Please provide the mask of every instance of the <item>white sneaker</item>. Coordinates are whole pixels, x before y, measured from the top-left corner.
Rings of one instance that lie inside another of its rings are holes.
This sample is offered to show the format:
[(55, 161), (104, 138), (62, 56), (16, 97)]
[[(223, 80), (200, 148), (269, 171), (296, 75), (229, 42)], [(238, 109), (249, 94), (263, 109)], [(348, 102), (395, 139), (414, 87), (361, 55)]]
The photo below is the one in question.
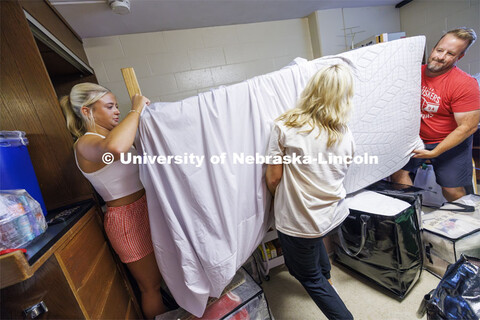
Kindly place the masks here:
[(327, 279), (332, 288), (334, 289), (337, 294), (339, 294), (332, 282), (331, 279)]

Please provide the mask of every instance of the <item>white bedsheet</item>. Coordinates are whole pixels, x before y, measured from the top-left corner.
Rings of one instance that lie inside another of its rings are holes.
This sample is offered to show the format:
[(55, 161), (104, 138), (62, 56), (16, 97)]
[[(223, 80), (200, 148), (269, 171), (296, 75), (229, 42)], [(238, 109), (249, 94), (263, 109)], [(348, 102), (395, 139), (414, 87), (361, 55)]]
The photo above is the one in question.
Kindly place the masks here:
[[(355, 66), (355, 84), (354, 113), (349, 124), (357, 143), (357, 156), (367, 153), (378, 157), (379, 164), (363, 165), (352, 164), (344, 184), (349, 192), (353, 192), (389, 175), (402, 167), (408, 160), (411, 150), (423, 146), (418, 136), (420, 121), (420, 68), (425, 42), (424, 37), (413, 37), (351, 51), (336, 56), (320, 58), (309, 62), (302, 60), (281, 70), (233, 85), (218, 88), (178, 102), (152, 104), (142, 115), (136, 144), (140, 154), (155, 155), (206, 156), (201, 166), (195, 159), (176, 158), (188, 164), (149, 164), (140, 166), (140, 176), (146, 190), (155, 253), (162, 275), (179, 305), (196, 316), (201, 316), (209, 296), (217, 297), (257, 246), (265, 234), (272, 216), (269, 212), (271, 199), (263, 180), (265, 166), (261, 164), (234, 164), (235, 156), (264, 154), (273, 120), (283, 112), (293, 107), (298, 96), (313, 73), (324, 65), (349, 62)], [(225, 154), (224, 164), (212, 164), (210, 157)]]

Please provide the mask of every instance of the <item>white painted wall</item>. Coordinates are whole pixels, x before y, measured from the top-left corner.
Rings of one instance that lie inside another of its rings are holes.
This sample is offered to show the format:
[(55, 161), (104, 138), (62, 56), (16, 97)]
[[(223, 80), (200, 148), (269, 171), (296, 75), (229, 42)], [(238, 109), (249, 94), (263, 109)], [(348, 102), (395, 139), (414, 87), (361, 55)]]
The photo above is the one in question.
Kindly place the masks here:
[(259, 75), (280, 69), (296, 57), (313, 58), (307, 18), (281, 21), (170, 31), (84, 39), (84, 47), (90, 64), (94, 69), (99, 83), (107, 87), (116, 95), (124, 115), (131, 107), (120, 69), (124, 67), (134, 67), (143, 94), (153, 101), (175, 101), (198, 94), (211, 88), (234, 83)]
[[(446, 32), (455, 28), (465, 26), (474, 29), (478, 36), (480, 36), (480, 0), (415, 0), (400, 9), (400, 15), (402, 30), (406, 32), (407, 36), (425, 35), (427, 40), (426, 45), (428, 55), (441, 36)], [(477, 40), (462, 59), (458, 63), (459, 68), (472, 75), (480, 72), (480, 40)]]
[(351, 33), (359, 32), (354, 36), (353, 41), (354, 44), (378, 34), (388, 32), (397, 32), (402, 31), (400, 25), (400, 11), (393, 6), (379, 6), (377, 7), (349, 8), (339, 9), (321, 10), (315, 12), (317, 23), (317, 32), (320, 38), (320, 55), (323, 56), (337, 54), (345, 51), (349, 49), (351, 45), (352, 39)]

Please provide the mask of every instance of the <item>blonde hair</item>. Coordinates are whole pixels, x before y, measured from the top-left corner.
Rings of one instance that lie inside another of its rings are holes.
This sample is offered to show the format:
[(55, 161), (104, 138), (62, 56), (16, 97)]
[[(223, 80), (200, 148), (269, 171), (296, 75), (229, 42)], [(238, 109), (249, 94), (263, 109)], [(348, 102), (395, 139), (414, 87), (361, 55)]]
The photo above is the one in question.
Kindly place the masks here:
[[(85, 134), (87, 130), (87, 123), (94, 127), (95, 123), (91, 112), (92, 105), (100, 99), (106, 94), (110, 92), (107, 88), (93, 83), (81, 83), (73, 86), (70, 93), (68, 96), (64, 96), (60, 99), (60, 103), (67, 122), (67, 127), (74, 137), (78, 138)], [(81, 109), (84, 106), (90, 108), (90, 115), (86, 116), (82, 114)]]
[(438, 44), (447, 34), (451, 34), (457, 38), (468, 42), (466, 47), (463, 51), (462, 54), (464, 54), (472, 44), (476, 41), (477, 37), (477, 36), (474, 30), (470, 28), (462, 27), (460, 28), (454, 29), (447, 32), (441, 37), (437, 43), (434, 48), (438, 45)]
[(317, 127), (321, 130), (325, 129), (328, 135), (327, 147), (330, 147), (341, 140), (346, 129), (350, 111), (352, 106), (351, 100), (353, 96), (353, 78), (349, 68), (341, 63), (322, 68), (311, 78), (302, 92), (295, 108), (281, 115), (277, 120), (283, 120), (286, 127), (298, 128), (308, 125), (312, 128), (303, 132), (310, 133)]

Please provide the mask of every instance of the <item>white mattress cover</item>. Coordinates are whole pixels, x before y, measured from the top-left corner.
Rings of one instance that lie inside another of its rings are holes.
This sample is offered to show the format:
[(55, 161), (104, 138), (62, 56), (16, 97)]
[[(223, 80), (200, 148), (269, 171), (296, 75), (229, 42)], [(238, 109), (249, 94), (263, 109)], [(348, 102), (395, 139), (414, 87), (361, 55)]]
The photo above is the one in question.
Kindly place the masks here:
[(136, 144), (140, 154), (157, 155), (180, 155), (189, 154), (211, 156), (226, 152), (227, 162), (223, 165), (216, 165), (206, 161), (199, 167), (192, 164), (150, 164), (140, 166), (140, 175), (147, 193), (151, 229), (157, 262), (164, 278), (178, 304), (196, 316), (201, 316), (209, 296), (217, 297), (261, 241), (270, 225), (270, 197), (263, 180), (265, 166), (260, 164), (242, 165), (230, 163), (233, 153), (264, 154), (273, 120), (286, 110), (293, 107), (298, 96), (313, 73), (324, 65), (349, 62), (356, 66), (354, 108), (350, 126), (357, 143), (357, 155), (366, 153), (379, 156), (379, 165), (352, 165), (345, 181), (347, 192), (354, 192), (400, 169), (408, 161), (411, 150), (421, 147), (422, 143), (418, 136), (420, 120), (420, 66), (423, 54), (425, 39), (422, 35), (358, 49), (335, 56), (300, 62), (284, 69), (230, 86), (218, 88), (178, 102), (152, 104), (142, 115)]

